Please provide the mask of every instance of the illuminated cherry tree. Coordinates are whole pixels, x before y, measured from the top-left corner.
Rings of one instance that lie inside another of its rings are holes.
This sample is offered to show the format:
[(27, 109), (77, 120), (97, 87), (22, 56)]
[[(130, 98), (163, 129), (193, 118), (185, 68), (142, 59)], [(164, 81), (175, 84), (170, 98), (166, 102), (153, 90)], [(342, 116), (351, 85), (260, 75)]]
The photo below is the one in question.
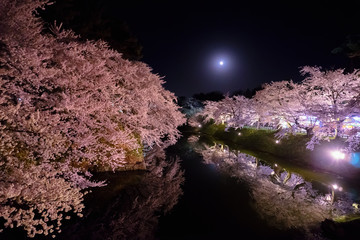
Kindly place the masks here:
[(204, 116), (204, 121), (207, 122), (212, 119), (218, 124), (225, 124), (229, 127), (240, 128), (246, 125), (253, 125), (253, 115), (254, 113), (251, 100), (242, 96), (237, 96), (231, 97), (227, 96), (222, 100), (217, 102), (213, 101), (206, 101), (205, 104), (204, 110), (198, 114)]
[(277, 107), (281, 104), (279, 103), (280, 98), (279, 93), (282, 92), (283, 87), (288, 82), (285, 81), (281, 82), (274, 82), (267, 84), (262, 85), (262, 90), (257, 91), (253, 98), (254, 104), (254, 108), (256, 112), (258, 117), (257, 122), (258, 122), (258, 126), (263, 125), (268, 125), (276, 128), (277, 125), (281, 116), (278, 115), (281, 114), (277, 111)]
[(304, 131), (310, 136), (318, 121), (312, 114), (308, 105), (313, 104), (309, 100), (304, 85), (294, 83), (291, 81), (280, 81), (278, 82), (273, 82), (263, 85), (263, 89), (257, 92), (254, 98), (255, 102), (263, 123), (268, 124), (281, 130), (277, 134), (278, 139), (288, 136), (289, 134), (293, 134)]
[(262, 86), (262, 90), (257, 91), (254, 97), (250, 99), (235, 97), (231, 98), (227, 97), (219, 102), (214, 102), (208, 101), (203, 111), (197, 115), (205, 116), (205, 120), (214, 119), (216, 123), (223, 123), (230, 127), (255, 126), (268, 126), (278, 131), (276, 137), (281, 138), (301, 132), (306, 133), (311, 139), (307, 144), (307, 148), (313, 149), (315, 145), (325, 140), (329, 141), (338, 137), (345, 137), (348, 144), (348, 150), (354, 150), (360, 145), (360, 139), (358, 135), (358, 126), (351, 124), (359, 121), (360, 108), (359, 103), (359, 88), (360, 84), (359, 69), (349, 73), (345, 73), (343, 69), (323, 71), (318, 67), (302, 67), (301, 74), (307, 77), (301, 83), (295, 83), (292, 81), (282, 81), (267, 83)]
[[(67, 180), (63, 173), (63, 168), (60, 166), (54, 166), (54, 164), (44, 163), (37, 165), (24, 166), (27, 164), (20, 162), (13, 162), (8, 158), (6, 163), (1, 166), (2, 173), (0, 176), (1, 185), (0, 192), (0, 216), (5, 219), (4, 227), (14, 228), (15, 227), (20, 227), (24, 229), (29, 237), (33, 237), (37, 234), (52, 235), (61, 232), (60, 228), (64, 219), (69, 219), (73, 212), (82, 217), (81, 213), (84, 207), (83, 201), (84, 193), (80, 191), (81, 187)], [(98, 184), (93, 184), (93, 186), (101, 186)]]
[(301, 71), (303, 75), (307, 76), (302, 83), (304, 87), (303, 97), (311, 104), (308, 104), (308, 110), (312, 116), (316, 117), (319, 122), (321, 123), (319, 127), (314, 128), (312, 140), (306, 145), (311, 149), (321, 140), (329, 140), (345, 134), (351, 137), (347, 140), (350, 144), (350, 148), (356, 147), (358, 141), (357, 134), (358, 129), (354, 129), (353, 131), (347, 131), (344, 127), (345, 120), (359, 114), (359, 87), (360, 83), (359, 70), (356, 70), (350, 73), (345, 73), (343, 69), (323, 71), (318, 67), (303, 67)]
[[(104, 41), (82, 41), (71, 31), (61, 29), (61, 25), (54, 24), (49, 31), (43, 27), (43, 23), (36, 15), (36, 9), (44, 8), (49, 1), (43, 0), (34, 1), (28, 0), (9, 1), (3, 0), (0, 4), (0, 168), (1, 209), (0, 216), (6, 219), (6, 226), (23, 226), (30, 236), (37, 234), (48, 234), (52, 228), (46, 227), (48, 222), (62, 219), (62, 212), (71, 210), (80, 214), (82, 207), (82, 190), (88, 187), (103, 186), (103, 182), (90, 181), (91, 174), (87, 170), (118, 170), (133, 161), (142, 161), (141, 143), (162, 145), (164, 140), (168, 143), (174, 143), (179, 136), (177, 127), (185, 121), (176, 104), (174, 95), (162, 87), (163, 81), (158, 75), (152, 73), (150, 68), (144, 63), (124, 60), (118, 52), (111, 50)], [(33, 217), (38, 214), (43, 214), (41, 220)]]
[(114, 94), (113, 103), (118, 105), (120, 121), (132, 132), (138, 134), (143, 142), (149, 145), (153, 144), (162, 145), (164, 138), (171, 144), (175, 143), (180, 134), (176, 127), (182, 125), (186, 120), (176, 104), (176, 98), (174, 94), (166, 90), (161, 86), (164, 82), (160, 76), (151, 73), (151, 68), (142, 62), (137, 62), (131, 63), (120, 58), (119, 54), (117, 61), (113, 61), (114, 66), (110, 66), (116, 76), (117, 84), (120, 89), (119, 93)]

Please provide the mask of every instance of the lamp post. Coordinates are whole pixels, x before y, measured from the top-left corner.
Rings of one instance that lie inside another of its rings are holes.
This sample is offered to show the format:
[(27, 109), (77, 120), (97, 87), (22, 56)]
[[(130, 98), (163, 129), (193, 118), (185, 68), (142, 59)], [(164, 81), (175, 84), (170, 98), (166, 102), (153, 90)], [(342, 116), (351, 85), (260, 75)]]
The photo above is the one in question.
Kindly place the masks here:
[(333, 204), (335, 195), (335, 189), (339, 188), (338, 187), (335, 183), (334, 185), (333, 183), (332, 188), (331, 202), (331, 206)]
[(332, 191), (331, 200), (331, 206), (333, 204), (335, 196), (335, 190), (337, 190), (342, 191), (342, 187), (340, 187), (336, 184), (333, 184), (331, 187)]

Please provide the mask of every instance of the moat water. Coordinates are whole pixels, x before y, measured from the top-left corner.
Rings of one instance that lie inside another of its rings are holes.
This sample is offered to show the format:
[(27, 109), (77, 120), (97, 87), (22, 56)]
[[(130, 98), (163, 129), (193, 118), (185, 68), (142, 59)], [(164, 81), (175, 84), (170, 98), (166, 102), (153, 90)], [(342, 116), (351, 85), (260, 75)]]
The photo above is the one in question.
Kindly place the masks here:
[[(342, 192), (334, 192), (334, 199), (327, 184), (320, 181), (308, 181), (299, 174), (288, 170), (274, 163), (264, 161), (217, 143), (206, 143), (197, 136), (182, 137), (176, 144), (165, 149), (155, 149), (148, 154), (148, 171), (142, 171), (96, 174), (97, 179), (107, 179), (108, 186), (94, 189), (85, 198), (84, 217), (65, 221), (61, 232), (55, 239), (95, 239), (153, 239), (166, 240), (181, 239), (185, 240), (234, 239), (335, 239), (339, 238), (352, 239), (353, 235), (344, 232), (344, 228), (337, 232), (338, 226), (326, 220), (345, 215), (358, 215), (357, 211), (351, 203), (360, 201), (356, 188), (344, 188)], [(9, 231), (2, 235), (6, 239), (26, 239), (25, 234), (18, 231)], [(36, 239), (51, 239), (44, 237), (36, 237)], [(338, 176), (333, 176), (334, 182)]]

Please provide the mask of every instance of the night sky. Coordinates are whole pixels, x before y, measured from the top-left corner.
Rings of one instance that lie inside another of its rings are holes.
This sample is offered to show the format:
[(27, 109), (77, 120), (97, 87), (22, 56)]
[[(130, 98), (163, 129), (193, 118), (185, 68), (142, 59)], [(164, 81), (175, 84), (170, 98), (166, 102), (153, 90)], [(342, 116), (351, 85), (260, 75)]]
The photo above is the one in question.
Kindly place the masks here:
[[(143, 47), (143, 61), (150, 65), (156, 73), (165, 77), (165, 87), (179, 96), (190, 96), (195, 93), (215, 91), (227, 92), (231, 93), (237, 90), (257, 87), (265, 82), (285, 80), (300, 80), (299, 67), (306, 65), (323, 67), (329, 69), (349, 66), (349, 60), (343, 55), (330, 53), (333, 49), (340, 46), (349, 34), (358, 34), (360, 19), (360, 1), (336, 1), (332, 3), (328, 1), (313, 1), (309, 3), (305, 1), (288, 1), (284, 2), (270, 1), (182, 1), (141, 1), (133, 0), (128, 2), (120, 1), (111, 1), (108, 6), (108, 13), (126, 22)], [(220, 60), (225, 61), (223, 66), (217, 65)]]

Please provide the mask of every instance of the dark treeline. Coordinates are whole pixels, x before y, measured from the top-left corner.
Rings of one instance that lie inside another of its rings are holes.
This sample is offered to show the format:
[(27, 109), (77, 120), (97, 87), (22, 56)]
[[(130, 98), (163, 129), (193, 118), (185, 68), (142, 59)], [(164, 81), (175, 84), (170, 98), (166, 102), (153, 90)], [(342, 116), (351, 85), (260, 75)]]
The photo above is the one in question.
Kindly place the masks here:
[(131, 31), (127, 23), (121, 20), (121, 16), (114, 16), (108, 13), (109, 9), (109, 5), (107, 1), (91, 0), (58, 0), (53, 4), (47, 7), (46, 6), (46, 11), (40, 11), (41, 18), (50, 25), (54, 24), (55, 19), (58, 25), (62, 23), (65, 29), (72, 29), (75, 33), (79, 34), (82, 39), (97, 40), (103, 40), (109, 43), (111, 48), (123, 54), (123, 58), (130, 60), (142, 60), (142, 47), (137, 38)]
[[(207, 101), (220, 101), (224, 99), (226, 94), (227, 95), (231, 97), (234, 96), (243, 96), (247, 98), (251, 98), (255, 95), (257, 91), (261, 90), (262, 88), (261, 86), (257, 86), (256, 88), (250, 89), (248, 88), (244, 90), (243, 89), (237, 90), (231, 93), (226, 93), (228, 94), (218, 91), (214, 91), (206, 93), (197, 93), (192, 96), (192, 98), (202, 102)], [(179, 99), (179, 103), (181, 106), (181, 102), (187, 97), (180, 97)]]

